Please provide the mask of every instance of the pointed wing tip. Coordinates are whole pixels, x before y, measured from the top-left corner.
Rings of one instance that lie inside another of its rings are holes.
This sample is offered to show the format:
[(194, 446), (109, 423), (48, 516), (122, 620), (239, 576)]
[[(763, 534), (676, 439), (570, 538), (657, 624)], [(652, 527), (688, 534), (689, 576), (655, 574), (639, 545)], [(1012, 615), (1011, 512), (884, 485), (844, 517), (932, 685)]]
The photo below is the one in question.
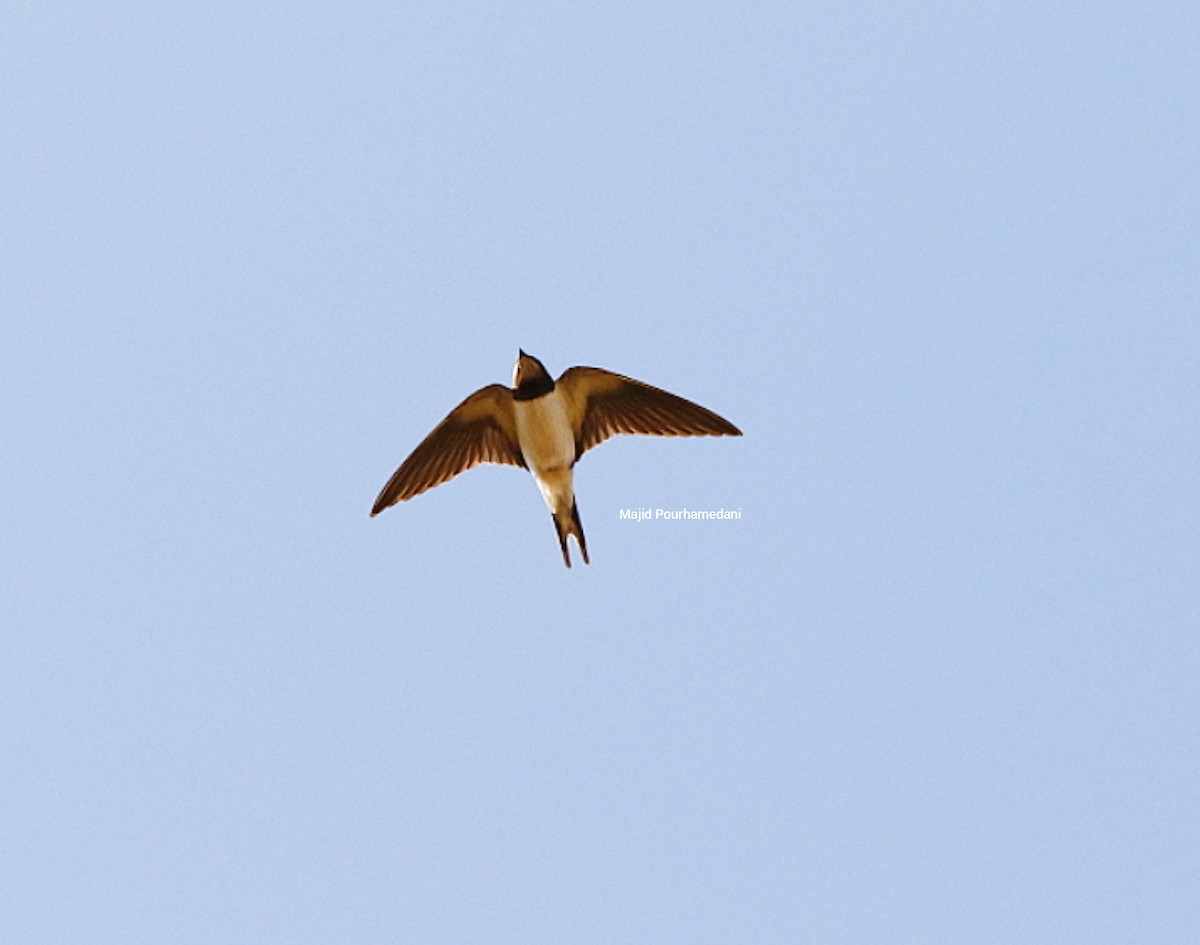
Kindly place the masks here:
[(742, 431), (731, 423), (718, 415), (713, 414), (711, 420), (716, 421), (711, 423), (709, 428), (700, 432), (699, 435), (726, 436), (743, 436)]

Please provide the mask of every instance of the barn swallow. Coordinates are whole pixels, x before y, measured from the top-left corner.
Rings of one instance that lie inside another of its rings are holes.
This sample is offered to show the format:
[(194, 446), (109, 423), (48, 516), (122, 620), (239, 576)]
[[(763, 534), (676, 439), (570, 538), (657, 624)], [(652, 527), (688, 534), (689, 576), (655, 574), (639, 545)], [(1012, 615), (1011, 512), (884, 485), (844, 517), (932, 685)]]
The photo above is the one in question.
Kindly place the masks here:
[(538, 359), (519, 350), (511, 390), (498, 383), (486, 386), (466, 398), (416, 447), (383, 488), (372, 509), (372, 516), (400, 501), (407, 500), (483, 462), (512, 465), (530, 470), (551, 512), (565, 566), (571, 568), (567, 537), (574, 535), (585, 564), (590, 562), (573, 488), (573, 468), (584, 453), (615, 434), (676, 435), (742, 435), (738, 429), (722, 417), (690, 401), (631, 378), (593, 367), (572, 367), (554, 381)]

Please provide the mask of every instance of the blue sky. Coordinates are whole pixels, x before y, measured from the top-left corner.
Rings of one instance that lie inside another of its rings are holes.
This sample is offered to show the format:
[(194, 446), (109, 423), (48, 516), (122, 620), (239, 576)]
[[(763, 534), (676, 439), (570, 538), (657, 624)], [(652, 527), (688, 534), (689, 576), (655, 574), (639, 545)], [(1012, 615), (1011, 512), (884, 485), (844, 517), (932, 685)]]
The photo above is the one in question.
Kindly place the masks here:
[[(0, 938), (16, 942), (769, 942), (860, 943), (1192, 942), (1200, 917), (1197, 474), (1200, 328), (1200, 24), (1185, 3), (1088, 5), (796, 4), (19, 4), (0, 15), (0, 239), (3, 634), (0, 638)], [(635, 376), (707, 405), (743, 428), (742, 440), (618, 438), (584, 457), (576, 476), (592, 566), (564, 570), (543, 500), (523, 472), (488, 466), (369, 520), (370, 503), (395, 467), (452, 406), (481, 385), (508, 380), (518, 346), (555, 371), (587, 363)], [(740, 507), (740, 522), (628, 523), (620, 508)]]

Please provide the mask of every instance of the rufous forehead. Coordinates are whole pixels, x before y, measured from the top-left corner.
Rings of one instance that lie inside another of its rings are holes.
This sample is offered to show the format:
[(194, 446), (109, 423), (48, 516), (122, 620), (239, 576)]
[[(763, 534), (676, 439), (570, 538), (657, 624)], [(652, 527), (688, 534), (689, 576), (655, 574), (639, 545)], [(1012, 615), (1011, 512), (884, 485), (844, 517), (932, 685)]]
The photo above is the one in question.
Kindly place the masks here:
[(514, 365), (513, 378), (513, 386), (519, 386), (522, 379), (525, 379), (537, 373), (540, 366), (538, 360), (527, 354), (521, 353)]

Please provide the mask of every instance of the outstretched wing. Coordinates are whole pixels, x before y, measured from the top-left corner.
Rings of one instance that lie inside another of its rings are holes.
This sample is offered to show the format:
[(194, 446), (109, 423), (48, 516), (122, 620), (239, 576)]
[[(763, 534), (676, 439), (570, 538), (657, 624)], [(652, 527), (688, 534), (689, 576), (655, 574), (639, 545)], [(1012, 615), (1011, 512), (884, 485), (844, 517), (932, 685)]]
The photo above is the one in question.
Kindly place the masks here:
[(371, 512), (372, 516), (400, 501), (406, 500), (445, 482), (478, 464), (488, 462), (525, 467), (517, 439), (511, 391), (502, 385), (494, 384), (483, 388), (465, 399), (423, 440), (397, 470), (380, 493)]
[(576, 439), (576, 459), (592, 447), (617, 434), (670, 435), (741, 435), (741, 431), (719, 415), (686, 399), (633, 379), (597, 368), (572, 367), (556, 381), (568, 402), (573, 428), (578, 431)]

